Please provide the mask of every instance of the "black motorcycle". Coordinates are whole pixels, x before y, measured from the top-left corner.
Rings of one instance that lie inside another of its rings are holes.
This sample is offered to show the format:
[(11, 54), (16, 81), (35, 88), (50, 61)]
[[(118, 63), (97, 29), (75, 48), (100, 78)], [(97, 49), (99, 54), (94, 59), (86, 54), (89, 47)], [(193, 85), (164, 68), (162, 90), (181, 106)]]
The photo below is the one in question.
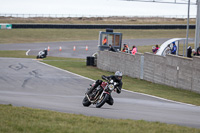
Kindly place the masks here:
[(112, 91), (115, 90), (115, 86), (119, 84), (118, 83), (108, 79), (104, 76), (102, 76), (102, 80), (103, 79), (107, 82), (103, 82), (98, 86), (94, 88), (95, 84), (95, 82), (91, 85), (89, 86), (91, 86), (87, 91), (85, 94), (85, 96), (82, 102), (83, 106), (87, 107), (91, 105), (92, 104), (96, 104), (96, 108), (100, 108), (108, 101)]

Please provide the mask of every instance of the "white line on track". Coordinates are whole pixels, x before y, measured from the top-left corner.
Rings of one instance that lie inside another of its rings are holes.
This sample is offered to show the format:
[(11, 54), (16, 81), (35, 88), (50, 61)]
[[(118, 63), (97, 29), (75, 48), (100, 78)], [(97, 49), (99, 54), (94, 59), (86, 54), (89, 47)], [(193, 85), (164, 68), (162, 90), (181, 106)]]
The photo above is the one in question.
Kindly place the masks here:
[[(180, 104), (186, 105), (189, 106), (197, 106), (195, 105), (189, 104), (175, 101), (166, 99), (164, 98), (159, 97), (155, 96), (142, 93), (130, 91), (129, 90), (121, 89), (124, 91), (131, 93), (138, 94), (151, 97), (154, 98), (166, 101), (175, 103)], [(66, 70), (64, 70), (60, 68), (47, 64), (43, 62), (37, 61), (37, 62), (50, 67), (63, 71), (71, 74), (77, 76), (81, 77), (81, 78), (89, 80), (94, 82), (95, 80), (82, 76), (68, 71)]]
[(64, 70), (60, 68), (47, 64), (43, 62), (37, 61), (38, 62), (44, 65), (55, 68), (56, 69), (69, 73), (82, 78), (92, 81), (96, 81), (95, 80), (82, 76), (71, 72), (66, 70)]

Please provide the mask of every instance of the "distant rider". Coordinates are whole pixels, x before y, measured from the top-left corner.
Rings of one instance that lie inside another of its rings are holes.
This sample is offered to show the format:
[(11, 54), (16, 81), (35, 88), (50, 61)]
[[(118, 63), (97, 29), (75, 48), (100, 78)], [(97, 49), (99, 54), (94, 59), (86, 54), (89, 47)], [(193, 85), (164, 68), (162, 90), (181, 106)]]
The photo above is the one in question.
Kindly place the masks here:
[(41, 58), (46, 58), (48, 54), (47, 48), (43, 49), (45, 50), (39, 52), (36, 58), (38, 59)]

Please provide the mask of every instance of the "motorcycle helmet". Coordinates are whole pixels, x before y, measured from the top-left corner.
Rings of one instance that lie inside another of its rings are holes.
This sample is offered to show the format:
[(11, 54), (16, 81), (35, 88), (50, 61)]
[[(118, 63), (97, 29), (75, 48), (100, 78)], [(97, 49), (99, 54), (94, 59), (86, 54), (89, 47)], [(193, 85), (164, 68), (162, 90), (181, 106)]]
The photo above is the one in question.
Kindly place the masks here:
[(120, 81), (122, 80), (122, 74), (123, 76), (122, 72), (118, 71), (116, 71), (115, 74), (116, 79)]

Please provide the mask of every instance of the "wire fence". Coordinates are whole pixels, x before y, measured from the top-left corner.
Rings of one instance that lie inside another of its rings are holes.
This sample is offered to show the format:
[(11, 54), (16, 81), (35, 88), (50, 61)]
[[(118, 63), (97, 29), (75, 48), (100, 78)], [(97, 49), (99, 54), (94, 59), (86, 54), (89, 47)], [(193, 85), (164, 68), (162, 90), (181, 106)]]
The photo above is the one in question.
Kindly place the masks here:
[[(10, 13), (10, 14), (5, 13), (7, 14), (0, 13), (0, 17), (12, 17), (27, 18), (33, 18), (40, 17), (44, 18), (45, 17), (58, 18), (62, 18), (77, 17), (88, 17), (86, 18), (97, 17), (95, 18), (102, 17), (104, 18), (109, 17), (125, 17), (136, 18), (134, 17), (139, 18), (178, 18), (176, 19), (181, 18), (187, 18), (187, 15), (157, 15), (153, 16), (147, 15), (129, 16), (122, 16), (106, 15), (88, 15), (72, 14), (14, 14)], [(190, 18), (196, 18), (196, 15), (190, 15)]]

